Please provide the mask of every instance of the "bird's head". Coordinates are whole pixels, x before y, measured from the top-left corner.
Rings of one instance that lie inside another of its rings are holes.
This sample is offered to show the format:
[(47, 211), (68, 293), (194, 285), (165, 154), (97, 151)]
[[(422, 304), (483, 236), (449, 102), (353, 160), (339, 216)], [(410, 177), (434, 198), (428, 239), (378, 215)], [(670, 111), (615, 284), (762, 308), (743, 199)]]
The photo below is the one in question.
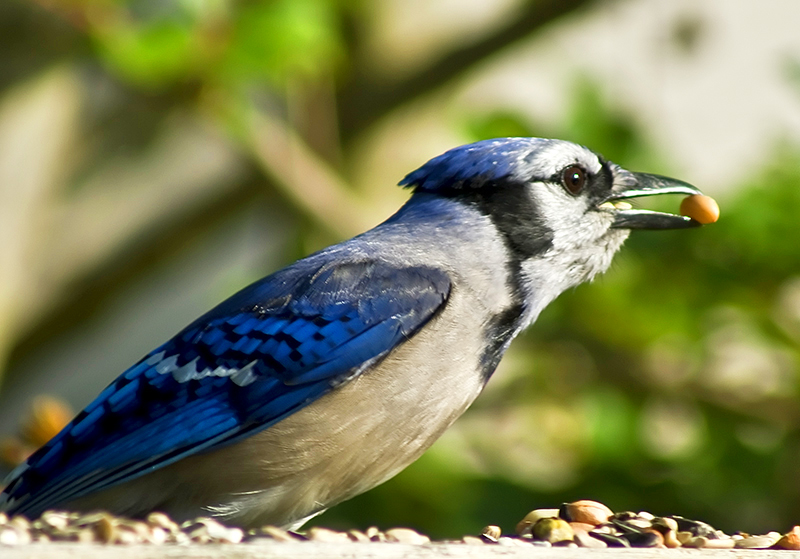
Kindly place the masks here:
[[(523, 283), (538, 291), (542, 307), (563, 290), (587, 280), (606, 270), (612, 258), (632, 229), (669, 229), (695, 227), (701, 224), (689, 217), (632, 208), (624, 199), (661, 194), (700, 195), (700, 190), (684, 182), (655, 175), (627, 171), (583, 146), (564, 141), (534, 138), (502, 138), (483, 141), (455, 148), (431, 160), (404, 178), (399, 184), (414, 188), (415, 193), (428, 193), (457, 200), (478, 210), (489, 218), (502, 236)], [(543, 296), (543, 291), (552, 292), (552, 296)]]

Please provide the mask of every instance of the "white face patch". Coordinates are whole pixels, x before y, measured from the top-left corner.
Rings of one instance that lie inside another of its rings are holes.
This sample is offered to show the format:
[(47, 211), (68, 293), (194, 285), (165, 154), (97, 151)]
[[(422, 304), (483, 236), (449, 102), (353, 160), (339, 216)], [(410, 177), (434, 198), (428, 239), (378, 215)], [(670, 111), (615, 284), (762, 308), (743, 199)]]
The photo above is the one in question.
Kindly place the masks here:
[(578, 165), (593, 175), (601, 171), (602, 165), (597, 155), (590, 150), (574, 143), (558, 140), (541, 140), (542, 147), (535, 152), (535, 158), (530, 159), (531, 153), (526, 153), (521, 157), (517, 168), (526, 173), (526, 177), (517, 177), (523, 180), (529, 180), (531, 176), (544, 177), (552, 177), (564, 169), (572, 165)]
[[(552, 250), (543, 255), (526, 260), (522, 264), (523, 285), (526, 292), (528, 301), (522, 321), (522, 329), (535, 321), (541, 311), (565, 290), (591, 280), (598, 274), (605, 272), (610, 265), (614, 255), (629, 235), (629, 229), (615, 229), (601, 237), (601, 242), (582, 246), (563, 247), (557, 236)], [(598, 249), (597, 244), (602, 244), (602, 248)]]
[[(589, 207), (590, 202), (586, 196), (569, 194), (561, 183), (546, 181), (530, 183), (529, 191), (545, 224), (554, 233), (553, 246), (554, 251), (562, 252), (578, 249), (596, 249), (598, 244), (602, 244), (601, 238), (608, 230), (613, 220), (611, 213), (595, 211)], [(591, 175), (597, 175), (602, 172), (602, 164), (598, 156), (590, 150), (569, 142), (553, 141), (550, 145), (536, 154), (536, 160), (532, 163), (540, 170), (533, 176), (548, 177), (557, 177), (561, 171), (576, 164)]]
[[(571, 247), (579, 247), (594, 246), (595, 241), (606, 232), (612, 221), (612, 216), (606, 213), (590, 211), (589, 202), (585, 196), (569, 194), (561, 183), (547, 181), (530, 183), (529, 194), (534, 200), (536, 207), (546, 227), (554, 232), (554, 250), (565, 250)], [(592, 151), (573, 143), (550, 139), (539, 151), (535, 152), (535, 159), (529, 160), (520, 168), (528, 175), (527, 180), (532, 176), (547, 179), (558, 177), (561, 172), (571, 166), (581, 167), (590, 175), (596, 175), (602, 172), (602, 164), (598, 156)]]
[[(615, 218), (611, 212), (599, 211), (590, 206), (593, 202), (586, 196), (569, 194), (562, 184), (553, 180), (529, 183), (528, 191), (544, 224), (552, 233), (552, 247), (546, 253), (532, 257), (522, 263), (523, 281), (526, 285), (529, 304), (523, 319), (524, 325), (530, 324), (544, 307), (565, 290), (592, 279), (598, 274), (607, 270), (615, 254), (629, 234), (629, 230), (609, 228)], [(596, 175), (602, 172), (602, 164), (598, 156), (586, 148), (568, 142), (552, 141), (536, 153), (536, 160), (528, 162), (525, 172), (536, 169), (532, 175), (542, 177), (556, 177), (565, 169), (574, 165), (581, 167), (590, 175)]]

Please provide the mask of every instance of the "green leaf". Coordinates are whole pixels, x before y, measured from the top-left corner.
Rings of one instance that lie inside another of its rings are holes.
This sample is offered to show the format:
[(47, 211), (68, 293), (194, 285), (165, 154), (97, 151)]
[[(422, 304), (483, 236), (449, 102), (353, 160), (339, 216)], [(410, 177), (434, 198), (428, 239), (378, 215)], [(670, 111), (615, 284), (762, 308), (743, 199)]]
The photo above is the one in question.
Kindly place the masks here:
[(230, 51), (222, 71), (235, 78), (256, 78), (267, 79), (276, 84), (281, 84), (294, 77), (313, 78), (328, 72), (342, 56), (343, 48), (338, 29), (337, 15), (332, 3), (319, 0), (280, 0), (273, 2), (254, 3), (243, 6), (236, 14)]
[(140, 26), (125, 24), (98, 30), (95, 39), (100, 55), (114, 70), (133, 83), (146, 88), (159, 89), (189, 77), (197, 66), (198, 59), (196, 42), (193, 29), (189, 24), (172, 21), (156, 21), (158, 22)]

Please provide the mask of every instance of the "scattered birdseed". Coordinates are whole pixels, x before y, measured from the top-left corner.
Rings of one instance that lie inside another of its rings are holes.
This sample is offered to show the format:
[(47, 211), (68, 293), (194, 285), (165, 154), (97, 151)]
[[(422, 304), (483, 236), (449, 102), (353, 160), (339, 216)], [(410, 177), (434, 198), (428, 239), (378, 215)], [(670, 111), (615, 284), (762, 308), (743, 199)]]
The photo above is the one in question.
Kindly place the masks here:
[(387, 541), (392, 542), (403, 543), (417, 545), (429, 543), (431, 541), (429, 537), (421, 534), (409, 528), (393, 528), (386, 531), (386, 535)]
[[(514, 547), (582, 547), (587, 548), (636, 547), (712, 549), (800, 549), (800, 526), (794, 526), (788, 533), (771, 532), (757, 536), (740, 532), (729, 535), (704, 522), (676, 515), (659, 517), (646, 511), (614, 513), (603, 504), (593, 501), (582, 500), (564, 504), (559, 508), (537, 509), (529, 513), (517, 524), (515, 533), (504, 534), (500, 526), (488, 525), (477, 535), (465, 535), (462, 539), (433, 542), (468, 545), (494, 545)], [(294, 542), (311, 541), (331, 543), (378, 543), (428, 545), (431, 541), (429, 537), (409, 528), (393, 528), (383, 531), (373, 526), (364, 531), (354, 530), (342, 532), (314, 526), (303, 532), (288, 531), (274, 526), (265, 526), (247, 531), (234, 527), (229, 527), (210, 517), (201, 517), (179, 524), (163, 513), (154, 512), (141, 521), (100, 512), (88, 514), (49, 510), (32, 522), (21, 516), (10, 517), (0, 512), (0, 546), (16, 546), (39, 542), (69, 542), (123, 545), (143, 544), (160, 545), (244, 544), (255, 541)]]
[(499, 526), (493, 525), (487, 525), (481, 532), (481, 537), (490, 542), (496, 542), (500, 538), (502, 534), (502, 530)]
[[(800, 526), (796, 526), (784, 536), (776, 531), (763, 535), (728, 535), (704, 522), (677, 516), (657, 517), (646, 511), (613, 513), (600, 503), (584, 500), (564, 504), (558, 511), (558, 517), (569, 521), (574, 533), (572, 541), (580, 547), (641, 547), (715, 549), (797, 549), (800, 545)], [(553, 541), (550, 532), (539, 526), (555, 526), (558, 519), (553, 516), (553, 509), (540, 509), (530, 512), (517, 526), (517, 533), (520, 538), (547, 541)], [(599, 540), (599, 546), (592, 539)], [(557, 545), (564, 545), (563, 539)]]

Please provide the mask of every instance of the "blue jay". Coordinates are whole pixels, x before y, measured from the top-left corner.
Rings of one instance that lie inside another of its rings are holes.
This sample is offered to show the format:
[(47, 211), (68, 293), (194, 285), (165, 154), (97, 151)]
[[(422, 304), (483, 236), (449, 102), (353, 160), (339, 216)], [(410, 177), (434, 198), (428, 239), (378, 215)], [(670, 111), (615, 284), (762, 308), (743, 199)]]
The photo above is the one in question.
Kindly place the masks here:
[(12, 473), (0, 498), (0, 510), (35, 517), (46, 509), (101, 510), (138, 517), (158, 509), (179, 520), (210, 514), (229, 524), (247, 527), (268, 524), (294, 528), (322, 511), (388, 480), (418, 458), (468, 407), (479, 394), (512, 341), (558, 295), (606, 270), (631, 229), (687, 228), (701, 225), (689, 217), (634, 209), (621, 199), (665, 193), (700, 194), (695, 187), (675, 179), (626, 171), (584, 147), (564, 141), (533, 138), (501, 138), (453, 148), (409, 174), (399, 183), (414, 190), (409, 200), (396, 214), (370, 231), (305, 258), (249, 286), (215, 307), (124, 372), (58, 434)]

